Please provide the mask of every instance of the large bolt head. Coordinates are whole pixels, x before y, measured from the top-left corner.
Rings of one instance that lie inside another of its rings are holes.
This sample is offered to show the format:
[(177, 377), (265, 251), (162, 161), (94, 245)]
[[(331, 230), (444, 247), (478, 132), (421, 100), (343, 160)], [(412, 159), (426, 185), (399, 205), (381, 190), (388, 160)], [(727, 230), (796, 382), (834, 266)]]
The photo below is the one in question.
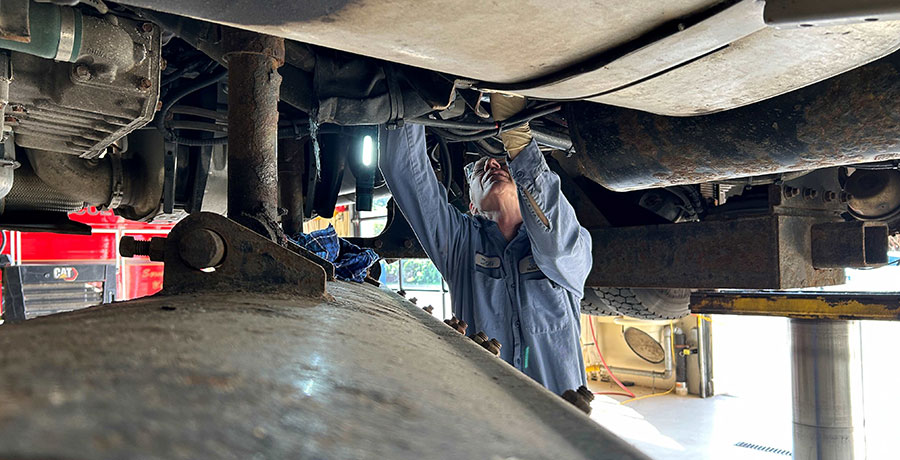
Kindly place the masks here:
[(75, 65), (74, 71), (74, 75), (77, 79), (82, 80), (88, 80), (92, 77), (91, 71), (89, 67), (83, 64)]
[(188, 233), (181, 237), (178, 247), (181, 259), (189, 266), (198, 270), (202, 270), (220, 265), (224, 261), (225, 253), (225, 244), (224, 240), (220, 235), (213, 231), (208, 229), (198, 229)]
[(122, 257), (133, 257), (136, 255), (147, 255), (145, 254), (139, 254), (142, 252), (140, 246), (135, 238), (131, 236), (123, 236), (119, 241), (119, 251)]
[(161, 262), (165, 261), (165, 253), (167, 241), (167, 238), (163, 237), (152, 237), (149, 243), (149, 257), (151, 261), (156, 261)]

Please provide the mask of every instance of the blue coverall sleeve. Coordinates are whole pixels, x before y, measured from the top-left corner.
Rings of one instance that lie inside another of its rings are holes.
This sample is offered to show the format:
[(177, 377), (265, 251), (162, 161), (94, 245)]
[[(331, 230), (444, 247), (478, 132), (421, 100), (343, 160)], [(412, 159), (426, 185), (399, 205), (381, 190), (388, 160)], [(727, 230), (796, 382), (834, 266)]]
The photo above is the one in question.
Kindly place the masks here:
[(525, 227), (530, 241), (535, 262), (548, 278), (580, 297), (583, 297), (584, 284), (592, 265), (592, 242), (589, 232), (579, 224), (573, 208), (561, 191), (559, 177), (550, 170), (536, 144), (534, 140), (509, 163), (509, 167), (518, 189), (520, 207)]
[(453, 269), (454, 258), (465, 226), (469, 225), (468, 218), (447, 202), (447, 190), (438, 182), (427, 156), (424, 127), (420, 125), (406, 124), (400, 128), (386, 131), (379, 160), (380, 169), (397, 205), (407, 220), (427, 254), (446, 280)]

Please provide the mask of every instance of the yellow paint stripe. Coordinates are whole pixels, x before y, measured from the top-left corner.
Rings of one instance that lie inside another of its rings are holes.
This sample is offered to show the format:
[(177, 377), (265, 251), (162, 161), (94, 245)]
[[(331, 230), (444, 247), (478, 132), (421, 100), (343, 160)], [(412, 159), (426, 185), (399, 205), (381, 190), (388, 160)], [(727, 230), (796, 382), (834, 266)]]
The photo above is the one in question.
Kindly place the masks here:
[(824, 318), (843, 319), (851, 318), (893, 320), (900, 319), (900, 308), (892, 308), (882, 303), (869, 303), (857, 300), (848, 300), (837, 302), (829, 301), (822, 297), (806, 297), (800, 298), (774, 295), (770, 297), (709, 297), (703, 298), (691, 306), (692, 311), (698, 313), (712, 313), (755, 314), (762, 315), (820, 319)]

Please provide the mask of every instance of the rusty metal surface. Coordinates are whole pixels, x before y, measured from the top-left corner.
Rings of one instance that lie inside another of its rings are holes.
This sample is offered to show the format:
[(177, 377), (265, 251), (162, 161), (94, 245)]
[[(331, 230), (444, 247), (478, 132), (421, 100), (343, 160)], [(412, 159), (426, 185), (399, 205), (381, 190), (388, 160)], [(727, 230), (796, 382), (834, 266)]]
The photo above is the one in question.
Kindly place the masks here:
[(334, 282), (327, 287), (332, 299), (270, 297), (255, 293), (226, 293), (161, 295), (0, 326), (0, 458), (109, 459), (287, 458), (310, 459), (647, 459), (562, 399), (436, 319), (389, 292), (366, 285)]
[[(277, 244), (253, 231), (217, 214), (202, 212), (192, 214), (177, 224), (168, 235), (165, 246), (164, 292), (171, 295), (194, 292), (219, 292), (236, 291), (298, 296), (323, 297), (325, 289), (326, 272), (320, 265), (288, 249)], [(195, 247), (187, 247), (182, 243), (205, 238), (196, 236), (198, 232), (211, 234), (220, 239), (212, 244), (214, 254), (208, 254), (207, 262), (215, 262), (213, 271), (202, 271), (192, 264), (203, 259), (202, 254), (194, 254)], [(220, 251), (214, 248), (219, 242), (224, 246)], [(189, 252), (183, 255), (185, 248)]]
[(873, 267), (888, 263), (888, 239), (889, 231), (886, 223), (850, 221), (846, 222), (825, 223), (813, 225), (811, 229), (811, 253), (813, 266), (820, 268)]
[(580, 173), (610, 189), (623, 191), (683, 184), (689, 184), (774, 173), (815, 169), (841, 165), (900, 158), (900, 129), (895, 115), (900, 109), (900, 52), (832, 79), (757, 104), (712, 115), (682, 118), (659, 116), (633, 110), (582, 102), (569, 105), (570, 128), (578, 155), (571, 157)]
[(228, 83), (228, 122), (229, 126), (228, 169), (228, 216), (262, 234), (273, 237), (279, 233), (276, 225), (278, 196), (277, 139), (278, 112), (277, 108), (281, 78), (277, 70), (284, 62), (284, 39), (232, 29), (224, 29), (223, 40), (228, 51), (224, 57), (229, 62)]
[(868, 320), (900, 320), (900, 293), (895, 292), (877, 293), (851, 292), (776, 292), (754, 291), (701, 291), (692, 293), (690, 308), (693, 313), (712, 314), (740, 314), (813, 319)]
[(847, 180), (845, 187), (847, 193), (848, 207), (849, 212), (856, 218), (862, 220), (894, 221), (900, 213), (900, 171), (891, 169), (885, 170), (866, 170), (858, 169)]
[(593, 265), (585, 286), (598, 287), (712, 288), (782, 289), (841, 284), (844, 280), (843, 271), (838, 269), (816, 269), (812, 266), (811, 253), (810, 226), (819, 221), (811, 217), (769, 215), (725, 220), (635, 227), (603, 228), (591, 230), (593, 245)]

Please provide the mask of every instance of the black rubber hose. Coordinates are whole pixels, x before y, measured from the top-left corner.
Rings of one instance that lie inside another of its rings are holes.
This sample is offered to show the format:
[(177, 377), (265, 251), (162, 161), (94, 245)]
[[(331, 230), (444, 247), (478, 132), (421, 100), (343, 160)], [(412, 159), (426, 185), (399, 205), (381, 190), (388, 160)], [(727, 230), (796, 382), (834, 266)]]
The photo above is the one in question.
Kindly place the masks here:
[(219, 82), (226, 78), (228, 74), (227, 69), (223, 68), (222, 70), (205, 79), (198, 81), (178, 90), (163, 106), (157, 115), (156, 124), (157, 128), (166, 133), (165, 120), (170, 109), (181, 99), (194, 92)]
[(407, 120), (411, 123), (418, 124), (429, 127), (433, 127), (447, 129), (453, 129), (467, 131), (476, 131), (495, 130), (500, 126), (496, 123), (480, 123), (464, 122), (451, 120), (433, 119), (426, 117), (418, 117)]
[(439, 147), (440, 155), (440, 160), (442, 172), (442, 183), (449, 194), (452, 183), (452, 162), (448, 144), (444, 138), (438, 135), (436, 136)]

